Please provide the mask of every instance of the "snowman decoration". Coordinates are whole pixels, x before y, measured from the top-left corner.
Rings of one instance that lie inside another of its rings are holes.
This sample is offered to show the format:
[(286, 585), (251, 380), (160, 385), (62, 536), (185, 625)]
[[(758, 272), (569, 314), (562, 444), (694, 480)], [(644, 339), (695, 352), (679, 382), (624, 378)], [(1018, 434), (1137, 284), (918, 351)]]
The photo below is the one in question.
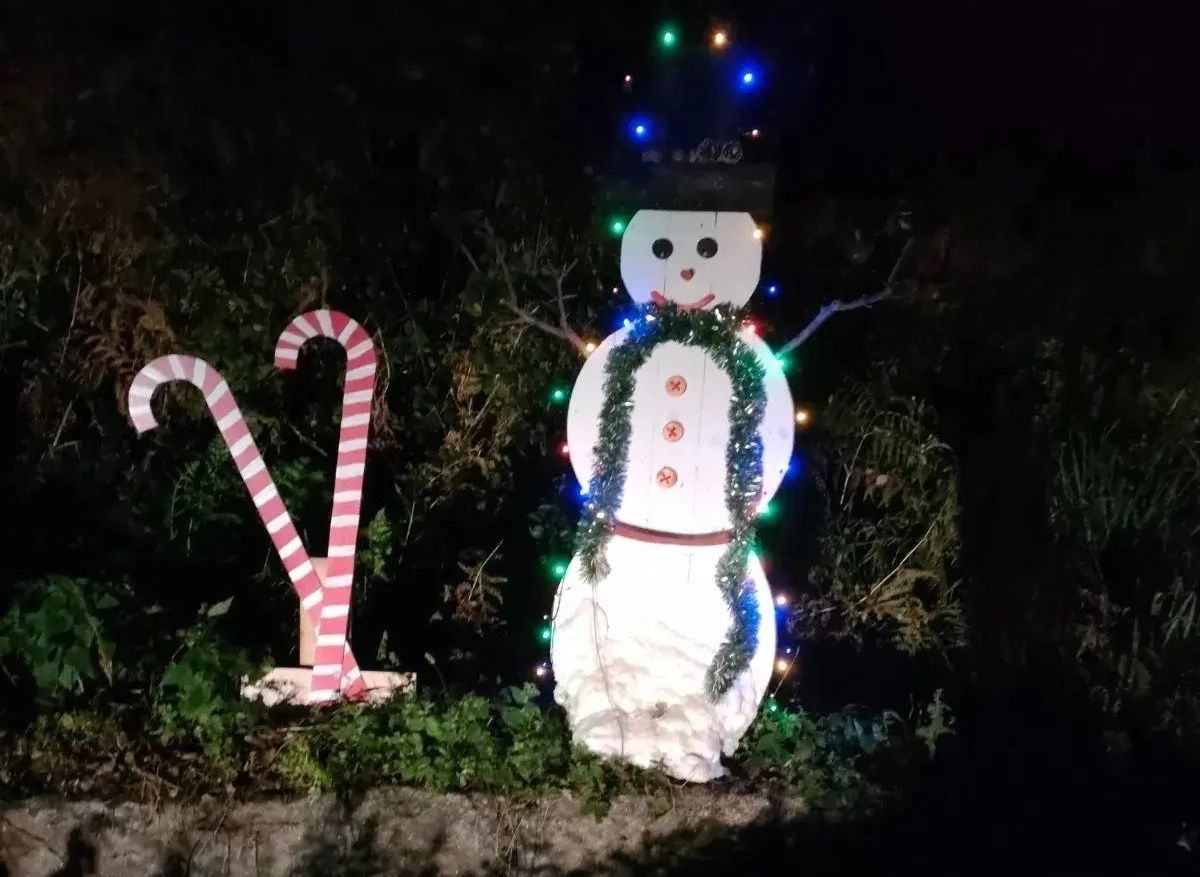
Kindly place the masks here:
[(657, 767), (682, 780), (707, 781), (723, 774), (721, 754), (730, 755), (757, 713), (771, 675), (776, 650), (772, 594), (753, 548), (753, 519), (777, 489), (789, 465), (794, 435), (793, 404), (785, 378), (771, 351), (737, 315), (759, 283), (762, 239), (747, 213), (642, 210), (629, 221), (621, 244), (621, 273), (628, 292), (640, 306), (639, 317), (607, 338), (588, 358), (576, 382), (568, 410), (567, 439), (574, 470), (587, 496), (574, 556), (557, 592), (552, 625), (551, 658), (557, 682), (554, 697), (567, 711), (575, 742), (596, 753), (644, 767)]

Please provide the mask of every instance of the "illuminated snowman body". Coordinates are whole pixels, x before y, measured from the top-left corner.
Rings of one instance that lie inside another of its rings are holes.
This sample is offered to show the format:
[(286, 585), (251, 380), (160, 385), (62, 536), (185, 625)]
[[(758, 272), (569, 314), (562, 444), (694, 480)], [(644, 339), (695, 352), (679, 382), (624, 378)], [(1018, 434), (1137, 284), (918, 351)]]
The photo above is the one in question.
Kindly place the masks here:
[[(593, 584), (584, 578), (580, 557), (571, 562), (556, 597), (551, 655), (557, 682), (554, 696), (567, 711), (576, 742), (597, 753), (647, 767), (657, 765), (678, 778), (704, 782), (722, 774), (721, 753), (731, 754), (756, 713), (771, 675), (775, 649), (774, 603), (760, 564), (752, 556), (748, 572), (754, 583), (761, 621), (752, 662), (717, 703), (706, 696), (705, 676), (734, 619), (716, 583), (716, 568), (733, 525), (725, 500), (731, 380), (703, 348), (667, 341), (656, 348), (636, 374), (624, 491), (616, 517), (619, 523), (606, 548), (608, 574)], [(633, 299), (695, 308), (745, 304), (758, 284), (762, 247), (749, 214), (642, 210), (631, 220), (622, 240), (622, 278)], [(759, 430), (763, 446), (763, 503), (774, 494), (789, 464), (794, 432), (793, 406), (787, 383), (769, 348), (747, 328), (741, 336), (765, 364), (766, 407)], [(587, 360), (575, 384), (568, 413), (567, 438), (576, 475), (585, 486), (592, 475), (608, 356), (627, 337), (627, 328), (608, 337)]]

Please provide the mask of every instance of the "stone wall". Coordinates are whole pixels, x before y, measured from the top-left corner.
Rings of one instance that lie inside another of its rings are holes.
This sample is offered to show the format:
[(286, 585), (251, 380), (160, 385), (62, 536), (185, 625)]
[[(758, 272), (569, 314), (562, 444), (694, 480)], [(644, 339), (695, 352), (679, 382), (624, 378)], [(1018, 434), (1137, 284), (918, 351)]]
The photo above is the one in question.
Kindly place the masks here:
[(0, 877), (48, 877), (52, 875), (357, 875), (375, 874), (422, 875), (625, 873), (664, 846), (702, 846), (732, 834), (790, 820), (801, 813), (797, 802), (721, 792), (702, 787), (682, 787), (656, 796), (624, 796), (601, 817), (589, 814), (580, 802), (566, 795), (524, 804), (478, 795), (442, 795), (410, 789), (375, 790), (353, 805), (325, 796), (299, 800), (236, 803), (208, 800), (186, 805), (175, 803), (146, 804), (38, 799), (4, 805), (0, 812)]

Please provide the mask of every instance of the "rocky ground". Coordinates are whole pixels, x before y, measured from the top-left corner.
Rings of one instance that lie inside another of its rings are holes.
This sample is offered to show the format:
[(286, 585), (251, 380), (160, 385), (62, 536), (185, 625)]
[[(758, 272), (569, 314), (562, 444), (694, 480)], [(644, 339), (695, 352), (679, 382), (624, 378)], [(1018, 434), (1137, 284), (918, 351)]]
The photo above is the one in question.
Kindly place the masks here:
[(672, 860), (710, 858), (702, 851), (729, 835), (790, 821), (802, 813), (800, 802), (681, 786), (662, 795), (618, 797), (608, 812), (597, 817), (567, 794), (528, 804), (479, 795), (445, 795), (403, 788), (374, 791), (352, 804), (327, 796), (289, 801), (228, 803), (212, 798), (191, 805), (33, 799), (0, 809), (0, 876), (45, 877), (52, 875), (353, 875), (598, 874), (673, 871)]

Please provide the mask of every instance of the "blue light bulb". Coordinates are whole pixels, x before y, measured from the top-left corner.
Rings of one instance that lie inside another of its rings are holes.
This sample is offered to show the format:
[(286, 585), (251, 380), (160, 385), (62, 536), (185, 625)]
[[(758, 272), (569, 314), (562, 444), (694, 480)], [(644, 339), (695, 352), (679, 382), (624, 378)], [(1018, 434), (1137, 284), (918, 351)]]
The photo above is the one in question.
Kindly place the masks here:
[(647, 141), (650, 137), (652, 132), (652, 127), (649, 120), (641, 116), (630, 121), (628, 130), (632, 139), (639, 142)]
[(779, 291), (778, 286), (774, 284), (771, 284), (766, 287), (766, 291), (769, 297), (773, 297), (777, 296)]
[(759, 85), (760, 77), (759, 71), (753, 67), (745, 67), (738, 73), (738, 84), (740, 89), (745, 90), (750, 90), (755, 88)]

